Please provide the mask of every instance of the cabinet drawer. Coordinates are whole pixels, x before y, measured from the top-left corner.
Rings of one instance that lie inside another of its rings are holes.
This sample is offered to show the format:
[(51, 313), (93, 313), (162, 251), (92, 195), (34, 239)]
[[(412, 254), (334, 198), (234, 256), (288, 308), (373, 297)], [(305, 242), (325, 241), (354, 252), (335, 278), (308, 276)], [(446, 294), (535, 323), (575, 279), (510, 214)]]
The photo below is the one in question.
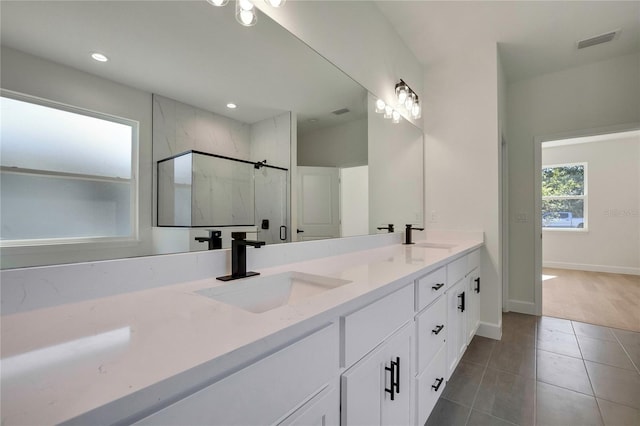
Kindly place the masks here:
[(321, 330), (187, 397), (141, 420), (136, 424), (155, 425), (215, 424), (234, 425), (253, 425), (272, 424), (292, 410), (338, 374), (339, 352), (339, 342), (338, 325), (332, 324)]
[(277, 424), (280, 426), (338, 426), (340, 423), (340, 393), (338, 388), (333, 385), (329, 385), (319, 393), (283, 421)]
[(414, 285), (409, 285), (343, 318), (344, 328), (343, 332), (344, 352), (343, 367), (348, 367), (360, 359), (413, 317), (414, 307)]
[(478, 249), (467, 255), (468, 259), (468, 265), (467, 272), (473, 271), (472, 270), (480, 267), (480, 250)]
[(468, 259), (466, 255), (453, 261), (447, 265), (447, 269), (448, 287), (454, 285), (466, 275), (468, 271)]
[(446, 267), (443, 267), (421, 278), (417, 282), (417, 295), (416, 310), (419, 311), (426, 307), (438, 297), (444, 293), (446, 289)]
[(441, 298), (417, 317), (417, 348), (418, 352), (417, 359), (417, 373), (422, 372), (429, 364), (437, 353), (445, 344), (447, 333), (447, 298)]
[(417, 424), (422, 425), (425, 423), (443, 391), (445, 387), (446, 373), (446, 347), (442, 347), (432, 362), (428, 367), (416, 380), (416, 390)]

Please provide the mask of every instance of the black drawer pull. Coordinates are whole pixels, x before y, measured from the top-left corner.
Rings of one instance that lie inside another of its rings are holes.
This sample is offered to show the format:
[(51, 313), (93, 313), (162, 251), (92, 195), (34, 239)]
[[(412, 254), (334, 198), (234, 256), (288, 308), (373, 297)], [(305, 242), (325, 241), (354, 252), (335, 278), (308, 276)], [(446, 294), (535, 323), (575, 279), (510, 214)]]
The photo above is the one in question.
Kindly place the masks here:
[(437, 283), (436, 285), (432, 286), (432, 289), (436, 291), (443, 287), (446, 284), (442, 283)]
[(432, 334), (433, 332), (436, 336), (437, 335), (444, 329), (444, 325), (439, 325), (434, 329), (432, 330)]
[(390, 388), (385, 388), (385, 392), (389, 393), (391, 395), (390, 398), (393, 402), (395, 395), (395, 384), (396, 380), (395, 375), (396, 371), (395, 366), (395, 362), (391, 360), (391, 365), (388, 367), (385, 366), (385, 370), (390, 372)]
[(461, 302), (458, 308), (461, 312), (464, 312), (465, 310), (465, 292), (463, 292), (457, 296), (461, 299)]
[(474, 279), (474, 280), (476, 284), (476, 288), (474, 289), (476, 293), (480, 293), (480, 277), (478, 277)]
[(432, 387), (436, 392), (438, 391), (440, 387), (443, 382), (444, 378), (438, 378), (440, 379), (436, 379), (436, 384), (432, 385)]

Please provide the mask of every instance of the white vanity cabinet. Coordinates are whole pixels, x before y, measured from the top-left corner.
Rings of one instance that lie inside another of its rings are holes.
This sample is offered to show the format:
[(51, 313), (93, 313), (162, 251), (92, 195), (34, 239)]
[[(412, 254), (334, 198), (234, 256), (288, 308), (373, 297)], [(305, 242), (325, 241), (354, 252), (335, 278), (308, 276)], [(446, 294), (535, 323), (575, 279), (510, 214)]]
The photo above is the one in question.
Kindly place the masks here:
[(412, 382), (411, 378), (413, 328), (412, 323), (408, 323), (373, 351), (346, 371), (341, 377), (342, 393), (342, 400), (341, 425), (345, 426), (360, 425), (372, 426), (377, 425), (411, 425)]
[(340, 396), (339, 383), (334, 384), (330, 384), (287, 418), (278, 424), (280, 426), (337, 426), (340, 424)]
[(320, 395), (329, 384), (336, 381), (339, 371), (339, 326), (334, 323), (302, 339), (151, 415), (135, 423), (141, 425), (183, 425), (187, 424), (208, 425), (254, 425), (273, 424), (289, 418), (292, 412), (296, 411), (302, 420), (298, 423), (295, 416), (290, 419), (290, 424), (302, 424), (311, 418), (335, 420), (339, 417), (339, 400), (332, 393), (327, 399), (315, 400), (313, 395)]

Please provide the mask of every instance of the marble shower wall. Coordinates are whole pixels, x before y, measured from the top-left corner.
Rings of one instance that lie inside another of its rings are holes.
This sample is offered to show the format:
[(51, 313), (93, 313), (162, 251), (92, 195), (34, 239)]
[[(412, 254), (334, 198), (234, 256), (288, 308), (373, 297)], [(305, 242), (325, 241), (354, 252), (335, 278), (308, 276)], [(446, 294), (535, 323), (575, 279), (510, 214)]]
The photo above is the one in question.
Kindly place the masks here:
[(251, 125), (250, 141), (250, 160), (255, 162), (267, 159), (267, 164), (278, 167), (290, 169), (291, 123), (291, 114), (288, 112), (281, 115), (277, 116), (255, 123)]

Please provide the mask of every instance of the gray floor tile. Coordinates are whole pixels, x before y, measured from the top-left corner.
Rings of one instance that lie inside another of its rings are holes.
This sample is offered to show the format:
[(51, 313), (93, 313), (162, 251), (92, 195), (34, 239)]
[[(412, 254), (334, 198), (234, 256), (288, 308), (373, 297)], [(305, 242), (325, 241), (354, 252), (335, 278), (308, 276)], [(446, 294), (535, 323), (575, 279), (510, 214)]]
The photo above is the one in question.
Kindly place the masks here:
[(491, 415), (518, 425), (532, 425), (534, 420), (534, 406), (535, 380), (531, 378), (527, 378), (506, 372), (493, 369), (487, 368), (474, 404), (473, 409), (487, 413)]
[(543, 330), (566, 332), (564, 333), (574, 334), (574, 331), (570, 321), (565, 319), (556, 318), (543, 316), (538, 318), (537, 326), (538, 331)]
[(509, 372), (531, 378), (535, 377), (535, 346), (511, 341), (500, 341), (496, 343), (488, 364), (489, 367)]
[(440, 398), (434, 408), (424, 426), (464, 426), (467, 420), (471, 408), (469, 408), (442, 398)]
[(561, 426), (578, 425), (582, 426), (599, 425), (603, 425), (596, 401), (594, 397), (558, 387), (541, 382), (537, 382), (537, 389), (536, 423), (541, 426)]
[(589, 361), (585, 361), (588, 373), (596, 396), (600, 398), (637, 408), (640, 408), (640, 375), (639, 373)]
[(616, 341), (608, 341), (582, 336), (577, 336), (582, 353), (584, 359), (635, 371), (635, 369), (630, 359), (625, 352), (620, 344)]
[(629, 331), (616, 329), (612, 329), (613, 332), (631, 358), (631, 359), (635, 364), (636, 368), (640, 371), (640, 333)]
[(575, 321), (571, 321), (573, 326), (575, 334), (580, 336), (584, 336), (606, 340), (616, 341), (616, 339), (612, 332), (609, 328), (601, 326), (585, 323)]
[(564, 355), (543, 351), (537, 351), (537, 379), (543, 382), (589, 395), (593, 395), (593, 393), (587, 372), (582, 359), (578, 359)]
[(640, 425), (640, 410), (601, 399), (597, 399), (598, 404), (604, 421), (605, 426), (636, 426)]
[(454, 402), (471, 407), (482, 378), (485, 366), (473, 363), (465, 362), (461, 360), (446, 385), (442, 397)]
[(477, 336), (474, 336), (465, 353), (461, 361), (472, 362), (483, 365), (487, 365), (496, 342), (496, 340), (475, 335)]
[(581, 353), (575, 335), (553, 330), (543, 329), (539, 329), (537, 337), (537, 348), (547, 351), (579, 358), (581, 358)]
[(472, 410), (471, 415), (467, 423), (467, 426), (510, 426), (513, 424), (497, 418), (490, 415), (476, 410)]

